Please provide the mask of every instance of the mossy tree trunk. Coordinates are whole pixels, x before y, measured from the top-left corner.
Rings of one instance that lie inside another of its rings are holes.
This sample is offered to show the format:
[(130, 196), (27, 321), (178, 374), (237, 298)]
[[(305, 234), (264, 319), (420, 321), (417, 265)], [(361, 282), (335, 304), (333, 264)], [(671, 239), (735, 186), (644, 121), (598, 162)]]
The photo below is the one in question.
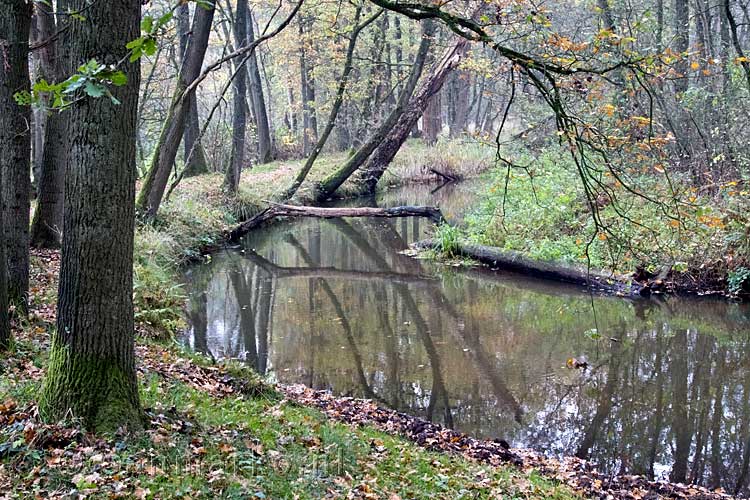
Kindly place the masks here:
[[(407, 108), (399, 117), (397, 122), (388, 130), (387, 136), (383, 139), (364, 165), (359, 170), (353, 180), (363, 194), (374, 193), (378, 182), (430, 103), (434, 101), (447, 78), (463, 59), (468, 51), (469, 44), (466, 39), (461, 38), (448, 48), (416, 91)], [(439, 120), (439, 100), (437, 112)]]
[[(138, 64), (126, 63), (121, 67), (129, 79), (125, 86), (110, 89), (121, 104), (117, 105), (107, 98), (88, 98), (69, 109), (69, 159), (65, 183), (64, 223), (56, 332), (53, 336), (49, 364), (40, 399), (40, 413), (48, 420), (60, 419), (70, 415), (80, 418), (87, 428), (99, 432), (113, 431), (124, 426), (133, 429), (143, 426), (139, 400), (134, 355), (134, 327), (132, 289), (137, 106), (140, 75)], [(63, 11), (86, 11), (86, 22), (71, 23), (69, 31), (70, 68), (95, 58), (102, 64), (116, 64), (127, 57), (126, 44), (140, 35), (140, 0), (90, 3), (86, 0), (59, 1), (58, 8)]]
[(14, 99), (14, 95), (19, 92), (28, 91), (30, 87), (28, 56), (32, 9), (31, 3), (23, 0), (0, 0), (0, 167), (4, 181), (0, 192), (1, 204), (5, 225), (6, 258), (0, 264), (7, 267), (7, 285), (10, 301), (25, 311), (29, 282), (29, 227), (31, 180), (31, 135), (29, 125), (31, 121), (31, 111), (29, 106), (19, 106)]
[(340, 167), (321, 182), (316, 188), (314, 196), (315, 201), (320, 202), (329, 199), (335, 192), (364, 163), (388, 135), (391, 130), (398, 122), (403, 114), (407, 111), (410, 99), (419, 80), (428, 54), (435, 28), (433, 21), (424, 21), (422, 37), (419, 49), (412, 67), (411, 74), (400, 95), (396, 107), (361, 147)]

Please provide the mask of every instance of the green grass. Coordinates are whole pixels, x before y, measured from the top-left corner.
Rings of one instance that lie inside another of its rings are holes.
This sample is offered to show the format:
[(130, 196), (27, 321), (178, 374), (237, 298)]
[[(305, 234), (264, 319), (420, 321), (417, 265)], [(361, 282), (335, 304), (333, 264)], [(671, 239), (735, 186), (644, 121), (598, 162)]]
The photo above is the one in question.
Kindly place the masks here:
[[(594, 224), (578, 175), (568, 153), (550, 146), (534, 159), (523, 153), (507, 153), (517, 164), (530, 165), (528, 171), (513, 169), (507, 179), (505, 167), (495, 167), (484, 177), (486, 188), (478, 208), (468, 218), (463, 237), (474, 242), (523, 252), (533, 258), (566, 262), (603, 268), (625, 273), (634, 271), (639, 264), (655, 270), (667, 264), (686, 280), (696, 280), (712, 286), (726, 287), (727, 276), (750, 263), (750, 221), (747, 217), (750, 195), (740, 183), (726, 183), (713, 193), (702, 193), (690, 188), (687, 180), (674, 173), (670, 176), (679, 202), (670, 201), (662, 206), (630, 193), (623, 186), (616, 187), (617, 207), (605, 200), (599, 210), (605, 229)], [(663, 176), (647, 173), (631, 175), (638, 192), (657, 200), (671, 200), (672, 194)]]
[[(95, 440), (85, 437), (40, 449), (27, 436), (64, 435), (65, 429), (75, 429), (75, 422), (66, 422), (62, 426), (44, 427), (33, 418), (20, 425), (0, 428), (0, 443), (14, 443), (16, 451), (5, 458), (0, 452), (1, 483), (8, 498), (26, 498), (36, 495), (84, 493), (93, 498), (127, 497), (154, 498), (349, 498), (431, 498), (448, 499), (471, 498), (577, 498), (572, 491), (533, 472), (525, 473), (511, 466), (487, 467), (457, 456), (429, 452), (408, 441), (365, 427), (354, 427), (326, 419), (320, 412), (284, 400), (279, 394), (267, 389), (222, 398), (214, 397), (181, 382), (151, 373), (141, 379), (141, 400), (153, 422), (149, 430), (138, 435), (105, 437)], [(21, 409), (32, 404), (39, 389), (39, 381), (2, 377), (0, 383), (4, 401), (14, 400)], [(5, 364), (16, 355), (27, 356), (43, 367), (46, 355), (40, 348), (20, 343)], [(228, 371), (234, 376), (252, 376), (245, 367), (234, 366)], [(191, 356), (195, 364), (207, 363), (201, 356)]]

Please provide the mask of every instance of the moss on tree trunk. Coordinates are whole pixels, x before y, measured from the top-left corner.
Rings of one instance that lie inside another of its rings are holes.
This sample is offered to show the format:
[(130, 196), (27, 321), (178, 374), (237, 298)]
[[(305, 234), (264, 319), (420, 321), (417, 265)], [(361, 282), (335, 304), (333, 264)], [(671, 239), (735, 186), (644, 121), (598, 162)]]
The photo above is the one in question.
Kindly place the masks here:
[(138, 388), (133, 364), (122, 366), (122, 360), (90, 354), (75, 353), (56, 336), (51, 350), (47, 377), (43, 388), (40, 404), (43, 418), (53, 420), (70, 415), (80, 418), (86, 428), (101, 432), (113, 432), (123, 425), (131, 429), (141, 429), (144, 423), (139, 408)]

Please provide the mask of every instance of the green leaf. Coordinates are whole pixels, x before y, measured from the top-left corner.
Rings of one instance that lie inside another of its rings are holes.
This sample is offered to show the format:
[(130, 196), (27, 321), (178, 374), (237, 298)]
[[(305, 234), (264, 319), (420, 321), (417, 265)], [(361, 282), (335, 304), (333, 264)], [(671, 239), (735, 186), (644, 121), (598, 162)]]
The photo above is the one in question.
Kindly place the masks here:
[(153, 28), (154, 22), (154, 18), (150, 16), (146, 16), (142, 19), (141, 24), (141, 28), (142, 32), (149, 33), (151, 33)]
[(100, 97), (104, 95), (106, 89), (101, 84), (91, 81), (86, 82), (85, 90), (86, 94), (90, 96), (95, 98)]
[(115, 86), (123, 86), (127, 83), (128, 79), (124, 72), (120, 71), (115, 71), (109, 78), (110, 82)]

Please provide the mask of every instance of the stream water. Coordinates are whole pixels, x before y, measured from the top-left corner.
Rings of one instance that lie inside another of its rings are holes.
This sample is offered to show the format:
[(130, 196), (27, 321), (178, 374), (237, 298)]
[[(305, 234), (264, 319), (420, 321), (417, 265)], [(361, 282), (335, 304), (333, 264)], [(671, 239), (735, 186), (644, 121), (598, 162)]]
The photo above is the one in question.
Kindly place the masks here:
[[(675, 298), (639, 301), (590, 296), (578, 288), (480, 269), (463, 270), (414, 259), (399, 253), (411, 243), (430, 234), (430, 223), (417, 219), (385, 220), (365, 219), (331, 220), (301, 219), (269, 226), (246, 237), (240, 249), (215, 253), (209, 263), (190, 268), (186, 274), (190, 327), (184, 340), (190, 347), (218, 358), (240, 358), (274, 380), (332, 390), (335, 394), (371, 398), (380, 403), (480, 437), (506, 439), (512, 446), (532, 448), (553, 455), (575, 455), (592, 459), (603, 472), (639, 474), (718, 487), (747, 494), (750, 459), (750, 307), (718, 300)], [(448, 218), (457, 221), (477, 200), (475, 185), (459, 184), (430, 193), (434, 186), (417, 186), (389, 192), (376, 201), (382, 206), (409, 204), (439, 204)], [(571, 359), (587, 366), (573, 369)]]

